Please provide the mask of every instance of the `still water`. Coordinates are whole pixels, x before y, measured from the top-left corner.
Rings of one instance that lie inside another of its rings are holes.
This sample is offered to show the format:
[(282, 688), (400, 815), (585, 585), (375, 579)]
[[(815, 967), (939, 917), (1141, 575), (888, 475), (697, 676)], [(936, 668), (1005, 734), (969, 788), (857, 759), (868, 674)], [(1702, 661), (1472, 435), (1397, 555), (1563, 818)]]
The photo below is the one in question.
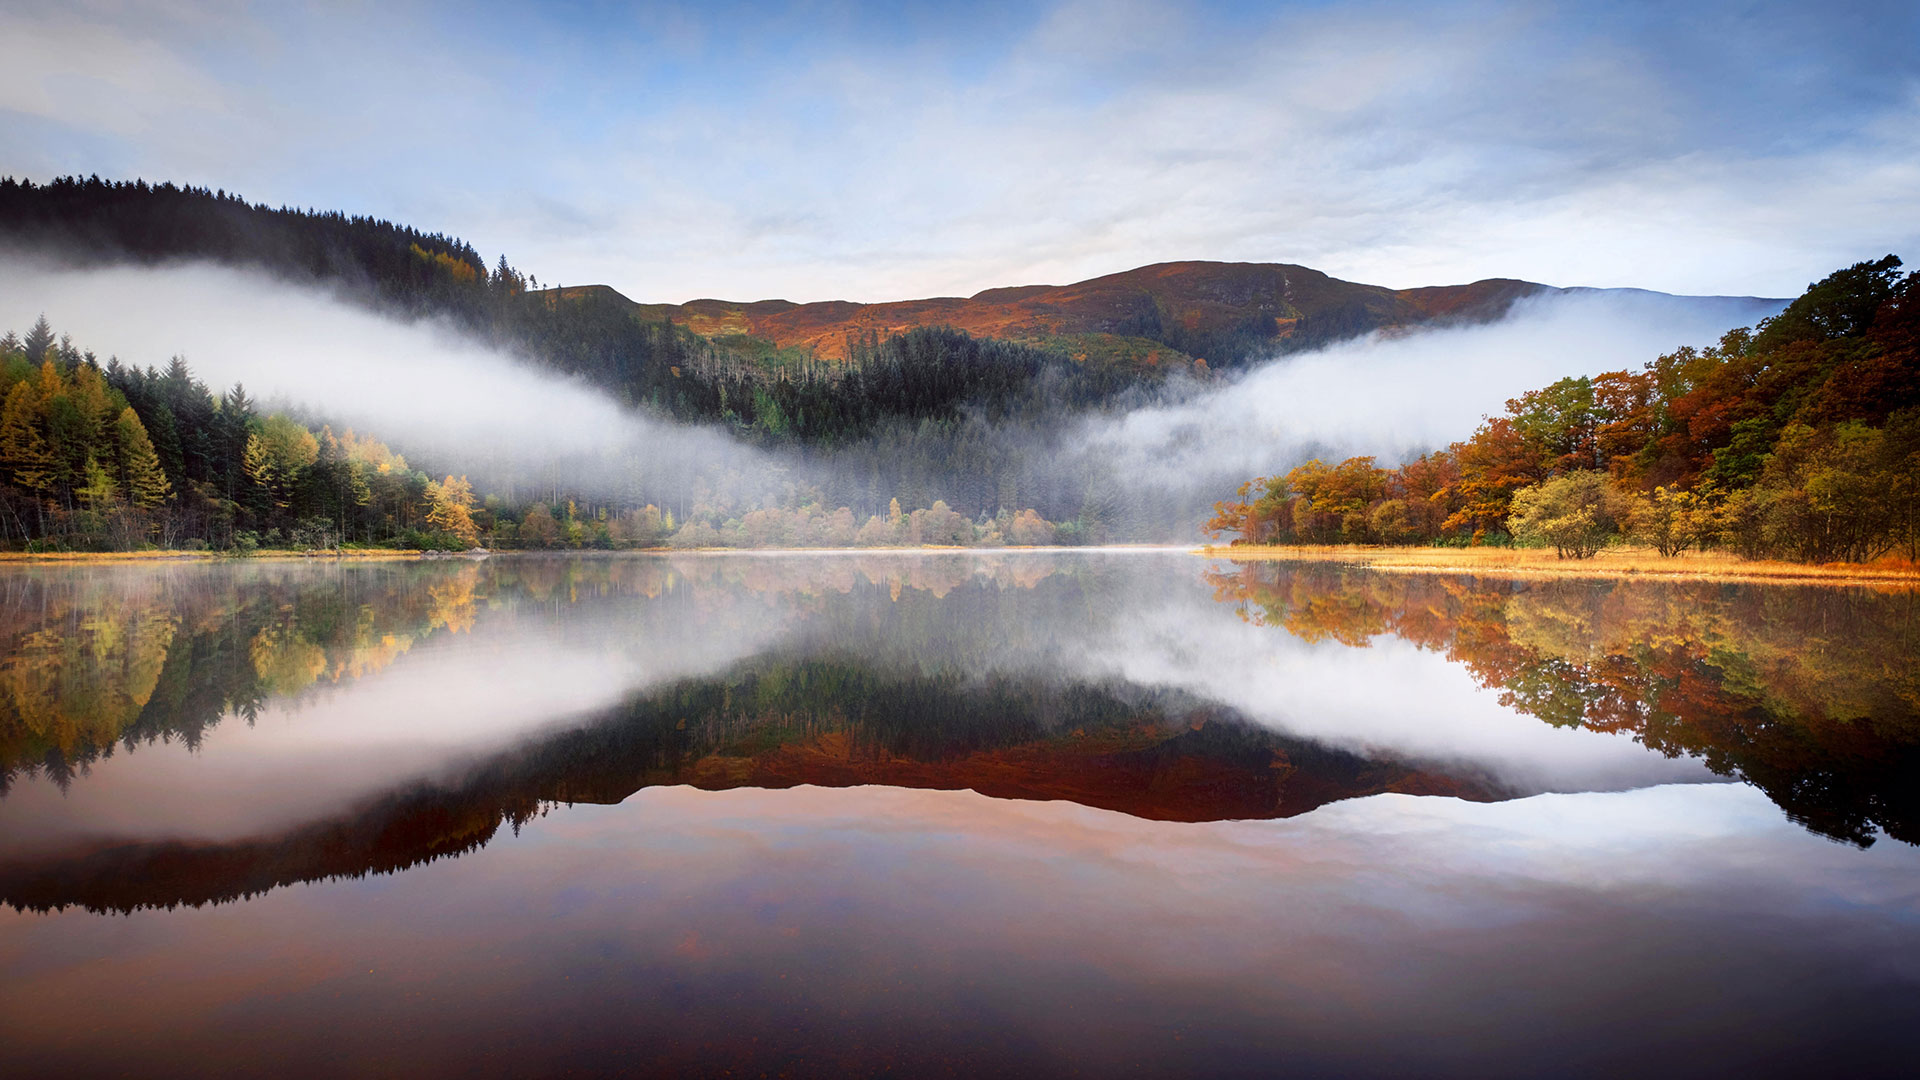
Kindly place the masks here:
[(718, 1075), (1249, 1075), (1908, 1074), (1920, 1036), (1920, 593), (1810, 587), (1389, 574), (1322, 564), (1228, 564), (1177, 553), (1014, 552), (8, 568), (0, 576), (0, 1066), (3, 1075), (536, 1075), (666, 1071)]

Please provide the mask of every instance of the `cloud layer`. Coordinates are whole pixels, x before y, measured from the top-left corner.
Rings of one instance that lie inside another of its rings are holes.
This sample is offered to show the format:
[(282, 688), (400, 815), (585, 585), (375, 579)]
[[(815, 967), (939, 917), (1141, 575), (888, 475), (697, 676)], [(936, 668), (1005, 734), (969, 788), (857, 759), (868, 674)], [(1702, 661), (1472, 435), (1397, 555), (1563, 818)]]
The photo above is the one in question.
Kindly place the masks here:
[(579, 9), (402, 4), (360, 9), (181, 3), (160, 5), (10, 3), (0, 24), (17, 60), (0, 92), (0, 171), (43, 178), (65, 172), (161, 177), (239, 190), (254, 199), (370, 212), (460, 234), (550, 280), (607, 282), (639, 298), (900, 298), (1032, 281), (1060, 282), (1167, 258), (1300, 261), (1352, 279), (1406, 286), (1514, 275), (1557, 284), (1632, 285), (1683, 292), (1788, 295), (1834, 266), (1914, 245), (1920, 214), (1920, 16), (1910, 4), (1759, 4), (1556, 6), (1512, 3), (1273, 5), (1064, 2), (1042, 7), (827, 4)]

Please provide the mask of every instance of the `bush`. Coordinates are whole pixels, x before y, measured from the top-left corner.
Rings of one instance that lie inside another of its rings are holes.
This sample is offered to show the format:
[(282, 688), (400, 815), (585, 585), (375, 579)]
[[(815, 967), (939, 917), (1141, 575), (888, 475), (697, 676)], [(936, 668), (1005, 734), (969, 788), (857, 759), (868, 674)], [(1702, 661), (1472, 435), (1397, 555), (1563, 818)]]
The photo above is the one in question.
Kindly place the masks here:
[(1626, 502), (1603, 473), (1579, 470), (1521, 489), (1514, 494), (1508, 524), (1516, 540), (1553, 546), (1560, 558), (1590, 558), (1619, 532), (1620, 521), (1627, 516)]
[(400, 544), (401, 548), (428, 551), (465, 551), (468, 546), (462, 538), (451, 533), (442, 531), (425, 531), (411, 527), (401, 533)]
[(1652, 545), (1664, 556), (1675, 556), (1695, 546), (1705, 548), (1719, 535), (1721, 524), (1719, 501), (1710, 482), (1697, 492), (1663, 486), (1631, 499), (1629, 517), (1632, 536)]

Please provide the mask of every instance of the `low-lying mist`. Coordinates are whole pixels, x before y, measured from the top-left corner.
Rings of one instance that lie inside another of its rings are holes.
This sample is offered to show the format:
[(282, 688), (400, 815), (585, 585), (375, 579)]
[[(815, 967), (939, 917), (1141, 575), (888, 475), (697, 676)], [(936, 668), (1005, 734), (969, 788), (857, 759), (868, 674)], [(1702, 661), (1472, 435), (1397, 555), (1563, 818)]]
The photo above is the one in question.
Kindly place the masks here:
[(172, 355), (184, 356), (196, 376), (218, 390), (240, 383), (266, 408), (291, 407), (305, 415), (380, 438), (427, 468), (469, 474), (478, 484), (521, 489), (519, 494), (535, 498), (542, 489), (615, 499), (639, 488), (679, 487), (669, 479), (725, 474), (766, 479), (789, 476), (795, 466), (714, 431), (641, 416), (595, 388), (550, 370), (539, 370), (436, 319), (405, 321), (381, 315), (328, 292), (208, 263), (74, 270), (18, 258), (0, 259), (0, 326), (23, 329), (42, 315), (79, 347), (132, 365), (165, 367)]
[(1173, 493), (1230, 486), (1253, 476), (1282, 471), (1307, 459), (1373, 455), (1391, 465), (1468, 436), (1485, 416), (1500, 412), (1507, 400), (1561, 378), (1633, 368), (1679, 346), (1712, 344), (1726, 331), (1774, 314), (1784, 302), (1724, 297), (1681, 297), (1630, 290), (1583, 290), (1523, 299), (1498, 323), (1383, 332), (1267, 362), (1228, 382), (1169, 403), (1089, 420), (1070, 441), (1075, 450), (1135, 482)]

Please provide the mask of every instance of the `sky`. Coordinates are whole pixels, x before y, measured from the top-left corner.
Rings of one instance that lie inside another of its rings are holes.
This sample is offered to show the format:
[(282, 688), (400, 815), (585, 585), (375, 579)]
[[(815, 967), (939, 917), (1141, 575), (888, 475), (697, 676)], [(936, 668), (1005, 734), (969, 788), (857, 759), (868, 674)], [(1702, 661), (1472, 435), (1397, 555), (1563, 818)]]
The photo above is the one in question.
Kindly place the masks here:
[(1559, 285), (1632, 286), (1684, 293), (1790, 296), (1841, 264), (1920, 248), (1920, 5), (1895, 3), (1083, 3), (500, 4), (342, 1), (322, 4), (9, 0), (0, 10), (0, 173), (43, 181), (65, 173), (177, 181), (237, 192), (255, 201), (369, 214), (460, 237), (551, 284), (608, 283), (637, 299), (900, 299), (1027, 283), (1062, 283), (1176, 258), (1292, 262), (1394, 288), (1512, 276)]

